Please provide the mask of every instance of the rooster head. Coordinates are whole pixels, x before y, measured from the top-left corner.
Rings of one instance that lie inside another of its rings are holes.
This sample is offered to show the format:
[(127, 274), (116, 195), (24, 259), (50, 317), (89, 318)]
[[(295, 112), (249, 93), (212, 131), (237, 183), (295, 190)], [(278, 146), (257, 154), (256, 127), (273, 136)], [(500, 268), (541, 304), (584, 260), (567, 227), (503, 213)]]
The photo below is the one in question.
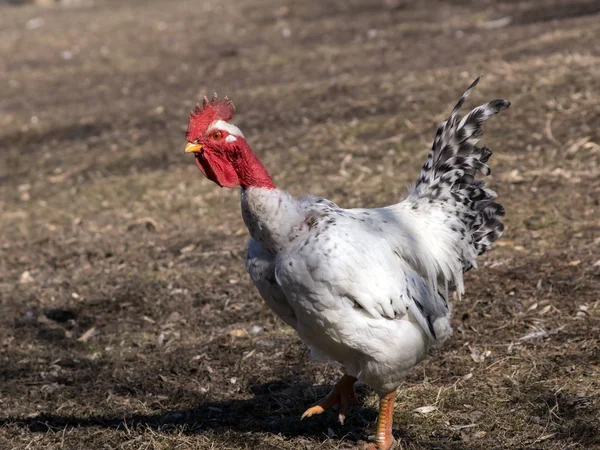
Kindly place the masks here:
[(236, 164), (239, 159), (240, 153), (246, 145), (244, 135), (236, 126), (228, 122), (235, 114), (234, 104), (226, 97), (220, 102), (216, 93), (210, 101), (205, 96), (202, 105), (197, 106), (190, 116), (186, 137), (188, 142), (185, 148), (185, 153), (195, 153), (197, 167), (206, 177), (220, 186), (232, 188), (240, 184), (236, 169)]

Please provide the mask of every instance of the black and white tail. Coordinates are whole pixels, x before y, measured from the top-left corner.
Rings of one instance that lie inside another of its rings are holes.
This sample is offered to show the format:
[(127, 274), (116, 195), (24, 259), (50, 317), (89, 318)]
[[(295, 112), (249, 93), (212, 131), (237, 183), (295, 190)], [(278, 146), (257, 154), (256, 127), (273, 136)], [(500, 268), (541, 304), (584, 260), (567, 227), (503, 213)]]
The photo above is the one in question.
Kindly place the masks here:
[[(455, 202), (460, 207), (457, 213), (472, 239), (471, 241), (478, 255), (487, 251), (491, 243), (500, 237), (504, 228), (502, 221), (505, 209), (499, 204), (494, 202), (497, 196), (495, 192), (486, 188), (483, 180), (474, 178), (479, 171), (486, 177), (492, 172), (486, 163), (492, 154), (489, 148), (476, 146), (483, 133), (483, 122), (510, 106), (510, 102), (503, 100), (495, 100), (475, 108), (461, 120), (458, 116), (458, 111), (479, 81), (479, 76), (469, 87), (459, 100), (446, 121), (438, 128), (432, 148), (415, 184), (411, 190), (409, 198), (415, 201), (423, 198), (436, 199)], [(472, 264), (466, 264), (463, 270), (468, 270)]]

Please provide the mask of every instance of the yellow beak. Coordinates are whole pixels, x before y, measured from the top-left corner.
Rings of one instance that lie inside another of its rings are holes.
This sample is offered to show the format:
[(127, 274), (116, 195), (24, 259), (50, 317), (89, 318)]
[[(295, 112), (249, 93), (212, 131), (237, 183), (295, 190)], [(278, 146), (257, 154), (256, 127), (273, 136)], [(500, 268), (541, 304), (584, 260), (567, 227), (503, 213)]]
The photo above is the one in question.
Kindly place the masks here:
[(201, 151), (202, 149), (202, 145), (198, 144), (190, 143), (188, 143), (185, 148), (185, 153), (197, 153)]

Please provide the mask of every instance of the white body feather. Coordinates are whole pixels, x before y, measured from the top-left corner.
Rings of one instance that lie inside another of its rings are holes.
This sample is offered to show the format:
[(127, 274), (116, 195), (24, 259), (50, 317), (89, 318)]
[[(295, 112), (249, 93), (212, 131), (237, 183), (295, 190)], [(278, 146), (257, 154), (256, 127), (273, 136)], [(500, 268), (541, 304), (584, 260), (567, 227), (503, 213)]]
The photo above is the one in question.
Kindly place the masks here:
[[(443, 211), (432, 208), (426, 213), (416, 214), (408, 203), (400, 203), (389, 208), (344, 210), (325, 200), (311, 197), (297, 201), (282, 191), (257, 188), (251, 188), (243, 192), (242, 207), (244, 218), (253, 237), (249, 244), (247, 266), (250, 275), (268, 305), (287, 323), (295, 329), (317, 359), (330, 359), (341, 363), (347, 372), (382, 393), (390, 392), (398, 386), (411, 368), (423, 359), (434, 341), (443, 342), (451, 333), (449, 322), (450, 311), (435, 285), (439, 273), (446, 271), (456, 281), (462, 280), (462, 269), (455, 271), (456, 252), (461, 250), (455, 243), (460, 240), (440, 218), (444, 217)], [(432, 313), (432, 330), (416, 302)]]

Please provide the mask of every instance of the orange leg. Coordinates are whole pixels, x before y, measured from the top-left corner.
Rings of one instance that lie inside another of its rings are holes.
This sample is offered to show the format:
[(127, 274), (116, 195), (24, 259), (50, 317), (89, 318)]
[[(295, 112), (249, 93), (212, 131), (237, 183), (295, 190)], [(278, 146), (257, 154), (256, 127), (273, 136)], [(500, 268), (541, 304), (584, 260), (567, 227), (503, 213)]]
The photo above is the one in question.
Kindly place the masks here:
[(354, 385), (357, 380), (354, 376), (344, 375), (339, 381), (331, 392), (322, 400), (306, 410), (302, 415), (301, 419), (314, 415), (323, 413), (325, 410), (330, 408), (335, 405), (339, 405), (340, 408), (338, 417), (341, 424), (343, 425), (345, 417), (349, 404), (350, 400), (357, 402), (356, 395), (354, 389)]
[(384, 396), (380, 397), (380, 401), (376, 435), (374, 444), (369, 444), (364, 448), (367, 450), (388, 450), (392, 448), (395, 442), (392, 434), (393, 408), (396, 394), (395, 391)]

